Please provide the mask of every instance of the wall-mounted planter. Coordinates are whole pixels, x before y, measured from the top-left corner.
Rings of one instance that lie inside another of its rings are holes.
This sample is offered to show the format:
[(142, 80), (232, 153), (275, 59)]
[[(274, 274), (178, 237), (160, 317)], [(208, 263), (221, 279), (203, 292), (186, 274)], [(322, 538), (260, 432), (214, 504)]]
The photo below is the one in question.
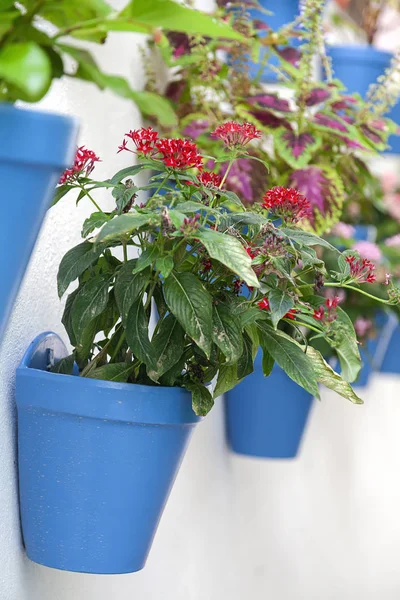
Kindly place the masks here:
[(3, 332), (10, 312), (28, 263), (31, 253), (60, 175), (72, 163), (75, 154), (78, 129), (77, 122), (69, 117), (17, 108), (8, 104), (0, 103), (0, 173), (2, 205), (2, 230), (0, 238), (0, 252), (3, 257), (1, 268), (0, 307), (0, 336)]
[[(351, 45), (347, 46), (332, 46), (327, 50), (332, 60), (332, 64), (335, 75), (346, 87), (350, 93), (358, 93), (364, 97), (370, 85), (376, 82), (377, 80), (389, 66), (392, 58), (392, 54), (367, 45), (363, 46), (359, 45)], [(389, 142), (391, 149), (385, 152), (394, 153), (400, 153), (400, 136), (391, 136)], [(387, 116), (391, 118), (396, 122), (400, 123), (400, 103), (398, 103)]]
[(377, 353), (378, 354), (377, 359), (379, 362), (380, 372), (388, 374), (400, 374), (400, 328), (399, 321), (396, 315), (391, 313), (388, 317), (383, 327), (380, 339), (380, 344)]
[[(275, 0), (258, 0), (261, 7), (271, 12), (271, 14), (266, 14), (256, 9), (248, 8), (247, 12), (250, 14), (251, 18), (265, 24), (271, 29), (275, 31), (295, 20), (300, 11), (299, 6), (299, 0), (279, 0), (279, 3)], [(267, 66), (264, 69), (259, 79), (263, 83), (276, 83), (278, 80), (277, 74)], [(250, 63), (249, 73), (251, 78), (255, 78), (259, 74), (260, 66), (267, 51), (261, 48), (260, 55), (260, 63)], [(268, 64), (278, 67), (280, 62), (277, 56), (271, 54), (268, 59)], [(292, 46), (298, 46), (298, 40), (294, 38), (289, 41)], [(229, 63), (234, 65), (234, 61), (230, 61), (228, 56)]]
[(92, 573), (111, 574), (135, 572), (143, 568), (161, 515), (195, 425), (200, 420), (192, 411), (190, 394), (183, 389), (154, 387), (103, 381), (47, 372), (49, 361), (58, 360), (67, 354), (64, 344), (56, 334), (46, 333), (36, 338), (27, 351), (17, 371), (17, 391), (20, 501), (23, 536), (28, 557), (36, 563), (64, 570)]
[(262, 356), (260, 352), (256, 358), (254, 372), (232, 390), (226, 394), (225, 399), (226, 429), (228, 444), (233, 451), (239, 454), (263, 458), (293, 458), (297, 455), (312, 403), (312, 396), (290, 379), (280, 367), (275, 365), (270, 376), (265, 378), (262, 371)]

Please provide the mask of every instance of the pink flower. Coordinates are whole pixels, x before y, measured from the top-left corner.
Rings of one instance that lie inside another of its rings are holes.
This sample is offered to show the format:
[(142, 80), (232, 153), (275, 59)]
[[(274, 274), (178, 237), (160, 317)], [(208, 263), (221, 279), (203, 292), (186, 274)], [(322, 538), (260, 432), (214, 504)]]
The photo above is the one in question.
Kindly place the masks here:
[(100, 161), (99, 157), (92, 151), (87, 149), (83, 146), (77, 148), (74, 163), (71, 168), (65, 170), (61, 176), (58, 183), (63, 184), (72, 182), (80, 176), (89, 177), (89, 176), (95, 167), (95, 163)]
[(357, 317), (356, 321), (354, 322), (354, 326), (357, 336), (361, 338), (365, 337), (370, 330), (371, 330), (373, 325), (371, 320), (366, 318), (361, 317)]
[(355, 228), (351, 225), (341, 222), (339, 222), (333, 227), (332, 232), (333, 235), (346, 239), (350, 239), (354, 237), (355, 232)]
[(388, 247), (392, 247), (399, 248), (400, 250), (400, 234), (397, 234), (385, 240), (385, 245)]
[(382, 259), (382, 254), (380, 249), (375, 243), (367, 241), (358, 241), (352, 248), (360, 254), (361, 258), (370, 260), (378, 262)]
[(351, 278), (359, 283), (372, 283), (376, 281), (376, 276), (374, 272), (376, 267), (372, 262), (367, 259), (360, 259), (355, 256), (348, 255), (344, 258), (350, 267), (350, 274)]

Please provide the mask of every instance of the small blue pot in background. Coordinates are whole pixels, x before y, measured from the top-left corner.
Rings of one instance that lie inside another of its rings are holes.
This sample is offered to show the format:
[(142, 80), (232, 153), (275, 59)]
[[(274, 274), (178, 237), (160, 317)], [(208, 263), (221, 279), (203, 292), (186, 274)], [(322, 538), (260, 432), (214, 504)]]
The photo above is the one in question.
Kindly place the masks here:
[[(367, 45), (351, 45), (347, 46), (332, 46), (328, 48), (328, 53), (331, 58), (335, 77), (341, 81), (350, 93), (358, 93), (364, 97), (370, 85), (376, 82), (377, 80), (389, 66), (393, 55), (389, 52), (386, 52)], [(392, 148), (384, 152), (395, 153), (400, 153), (400, 136), (391, 136), (389, 143)], [(398, 103), (387, 116), (397, 123), (400, 123), (400, 103)]]
[(48, 365), (67, 355), (66, 347), (55, 333), (45, 333), (37, 337), (27, 351), (17, 371), (16, 389), (18, 417), (19, 489), (23, 537), (28, 557), (39, 564), (64, 570), (91, 573), (110, 574), (134, 572), (143, 568), (160, 518), (195, 425), (201, 420), (192, 411), (190, 394), (184, 389), (146, 386), (97, 380), (47, 372)]
[[(295, 20), (300, 11), (299, 6), (299, 0), (279, 0), (279, 3), (275, 0), (259, 0), (259, 4), (272, 14), (267, 14), (256, 9), (249, 8), (247, 11), (252, 19), (265, 23), (271, 29), (275, 31)], [(266, 65), (259, 79), (263, 83), (276, 83), (278, 80), (277, 74)], [(269, 51), (262, 48), (260, 51), (260, 63), (250, 63), (249, 76), (254, 79), (259, 73), (264, 55)], [(280, 60), (272, 53), (268, 59), (268, 64), (278, 67)], [(289, 42), (293, 46), (298, 46), (298, 40), (294, 38)], [(230, 61), (228, 56), (229, 63), (234, 65), (234, 61)]]
[(61, 173), (72, 164), (75, 154), (78, 129), (77, 122), (69, 117), (17, 108), (8, 104), (0, 103), (0, 171), (2, 206), (2, 227), (0, 239), (0, 253), (2, 257), (0, 273), (0, 336), (3, 332), (42, 223)]
[(378, 350), (380, 353), (379, 360), (380, 358), (380, 372), (388, 374), (400, 374), (400, 328), (399, 321), (396, 315), (391, 313), (388, 318), (383, 329), (380, 342), (380, 346)]
[(262, 355), (260, 351), (256, 358), (254, 371), (232, 390), (225, 395), (226, 432), (229, 446), (234, 452), (245, 455), (263, 458), (293, 458), (297, 455), (309, 414), (313, 399), (311, 395), (289, 378), (276, 363), (270, 376), (266, 378), (262, 371)]

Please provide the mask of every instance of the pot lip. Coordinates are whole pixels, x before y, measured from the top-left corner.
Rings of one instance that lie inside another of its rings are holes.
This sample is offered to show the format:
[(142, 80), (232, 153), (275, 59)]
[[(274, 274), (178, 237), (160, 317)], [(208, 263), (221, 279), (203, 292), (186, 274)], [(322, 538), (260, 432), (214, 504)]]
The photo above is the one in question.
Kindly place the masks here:
[[(57, 413), (78, 415), (106, 420), (156, 424), (187, 425), (194, 424), (202, 420), (192, 409), (190, 392), (183, 388), (176, 387), (152, 386), (86, 378), (50, 372), (46, 370), (50, 351), (55, 361), (68, 355), (66, 347), (59, 336), (55, 332), (47, 331), (37, 336), (27, 349), (17, 369), (17, 406), (22, 407), (37, 407)], [(69, 395), (70, 388), (73, 393)], [(37, 387), (40, 391), (36, 392)]]
[(346, 45), (330, 45), (327, 49), (329, 55), (334, 57), (334, 58), (348, 61), (354, 59), (364, 63), (366, 58), (370, 61), (381, 64), (386, 64), (393, 56), (392, 52), (385, 51), (366, 44), (348, 44)]
[(80, 124), (76, 117), (45, 111), (16, 106), (11, 103), (0, 103), (0, 123), (2, 134), (2, 143), (0, 147), (0, 160), (10, 163), (16, 162), (46, 167), (52, 167), (62, 170), (70, 166), (73, 162), (76, 150), (76, 141)]

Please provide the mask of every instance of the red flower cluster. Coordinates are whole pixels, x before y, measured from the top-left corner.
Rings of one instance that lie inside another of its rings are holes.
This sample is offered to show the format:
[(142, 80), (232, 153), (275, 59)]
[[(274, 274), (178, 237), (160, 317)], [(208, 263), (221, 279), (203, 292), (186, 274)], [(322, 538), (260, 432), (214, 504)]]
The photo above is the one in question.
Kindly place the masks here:
[(208, 188), (218, 187), (220, 186), (222, 181), (222, 177), (218, 174), (206, 171), (203, 172), (197, 177), (202, 185)]
[(135, 152), (127, 147), (128, 142), (126, 138), (128, 138), (134, 142), (136, 148), (136, 152), (146, 155), (156, 153), (155, 144), (158, 138), (158, 132), (154, 131), (151, 127), (148, 128), (142, 128), (139, 130), (132, 130), (126, 133), (121, 145), (118, 148), (118, 153), (124, 150), (131, 152)]
[(222, 140), (225, 145), (229, 148), (234, 148), (246, 146), (252, 140), (261, 138), (261, 131), (256, 128), (255, 126), (249, 123), (242, 123), (231, 121), (218, 126), (211, 135)]
[(251, 247), (249, 246), (248, 245), (245, 249), (245, 250), (250, 258), (253, 259), (257, 256), (258, 252), (257, 251), (253, 251)]
[(198, 168), (202, 168), (202, 158), (195, 143), (182, 139), (172, 139), (162, 138), (155, 143), (158, 151), (161, 155), (161, 159), (165, 166), (177, 169)]
[(314, 313), (313, 315), (314, 319), (318, 321), (322, 321), (330, 323), (337, 319), (337, 313), (336, 309), (339, 303), (340, 299), (338, 296), (333, 297), (332, 299), (328, 298), (326, 299), (325, 304), (327, 311), (326, 313), (323, 304), (318, 309), (314, 309)]
[(302, 219), (302, 218), (309, 217), (311, 212), (311, 206), (307, 199), (295, 189), (291, 188), (286, 188), (281, 186), (277, 186), (266, 192), (263, 198), (262, 206), (288, 222), (295, 223)]
[[(265, 310), (270, 310), (270, 306), (269, 302), (267, 298), (263, 298), (260, 302), (257, 303), (260, 309)], [(290, 309), (290, 311), (285, 314), (283, 318), (285, 318), (293, 320), (296, 318), (297, 310), (295, 309)]]
[(362, 259), (352, 255), (345, 257), (346, 262), (350, 265), (350, 276), (359, 283), (372, 283), (376, 281), (376, 276), (374, 272), (376, 267), (370, 260), (366, 259)]
[(87, 149), (83, 146), (77, 148), (73, 166), (70, 168), (65, 170), (61, 176), (58, 183), (61, 185), (69, 182), (73, 182), (77, 177), (81, 176), (88, 177), (95, 167), (95, 163), (100, 161), (99, 157), (92, 151)]

